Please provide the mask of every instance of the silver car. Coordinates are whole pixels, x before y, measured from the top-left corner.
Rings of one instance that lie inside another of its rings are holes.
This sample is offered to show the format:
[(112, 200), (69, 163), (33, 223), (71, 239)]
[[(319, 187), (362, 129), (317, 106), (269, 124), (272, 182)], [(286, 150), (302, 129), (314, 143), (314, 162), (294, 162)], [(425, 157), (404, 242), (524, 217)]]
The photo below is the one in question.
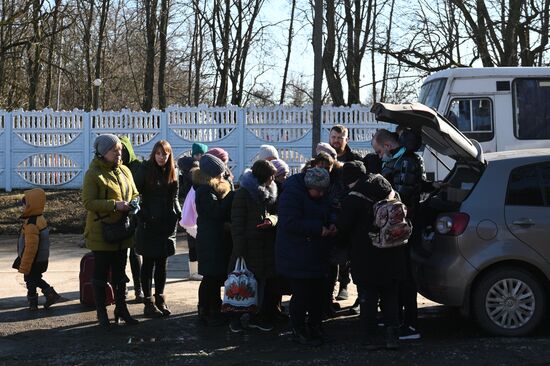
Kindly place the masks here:
[(431, 195), (424, 203), (426, 217), (432, 217), (425, 222), (422, 242), (412, 246), (412, 256), (420, 293), (427, 298), (442, 304), (459, 307), (467, 314), (472, 314), (484, 330), (495, 335), (516, 336), (530, 334), (541, 322), (545, 311), (550, 280), (550, 149), (512, 151), (484, 154), (477, 143), (468, 139), (443, 117), (421, 104), (396, 105), (377, 103), (372, 108), (378, 120), (392, 122), (422, 131), (423, 141), (439, 152), (451, 157), (457, 162), (446, 179), (446, 187)]

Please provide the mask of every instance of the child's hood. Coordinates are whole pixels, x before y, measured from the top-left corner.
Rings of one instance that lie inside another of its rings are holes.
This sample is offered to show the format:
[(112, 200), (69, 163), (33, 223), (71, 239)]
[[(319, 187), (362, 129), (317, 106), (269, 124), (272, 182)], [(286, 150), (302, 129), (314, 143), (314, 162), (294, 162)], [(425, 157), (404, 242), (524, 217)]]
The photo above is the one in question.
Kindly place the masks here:
[(128, 161), (123, 163), (125, 164), (125, 165), (132, 162), (136, 160), (138, 160), (133, 147), (130, 139), (126, 136), (122, 136), (118, 139), (120, 139), (121, 143), (123, 146), (128, 152)]
[(23, 212), (22, 217), (27, 217), (41, 215), (43, 214), (46, 200), (46, 195), (44, 190), (40, 188), (35, 188), (30, 190), (24, 191), (25, 207)]

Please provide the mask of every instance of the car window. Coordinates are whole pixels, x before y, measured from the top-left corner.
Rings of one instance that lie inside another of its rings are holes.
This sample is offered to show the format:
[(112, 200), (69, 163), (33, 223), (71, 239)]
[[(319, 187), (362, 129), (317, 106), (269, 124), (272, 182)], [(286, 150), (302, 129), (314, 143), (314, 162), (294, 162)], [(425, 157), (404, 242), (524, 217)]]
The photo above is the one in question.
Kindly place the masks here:
[(550, 190), (550, 167), (546, 164), (542, 165), (529, 165), (516, 168), (511, 172), (509, 178), (506, 202), (507, 205), (532, 206), (548, 206), (547, 198)]
[(469, 138), (473, 138), (480, 142), (489, 141), (494, 138), (493, 127), (493, 122), (492, 101), (488, 98), (458, 98), (452, 99), (446, 114), (447, 119)]
[(421, 103), (429, 107), (437, 110), (439, 106), (441, 99), (447, 80), (446, 78), (439, 78), (426, 83), (421, 87), (420, 94), (418, 100)]
[(528, 79), (515, 79), (513, 83), (514, 109), (514, 134), (519, 139), (550, 139), (550, 79)]

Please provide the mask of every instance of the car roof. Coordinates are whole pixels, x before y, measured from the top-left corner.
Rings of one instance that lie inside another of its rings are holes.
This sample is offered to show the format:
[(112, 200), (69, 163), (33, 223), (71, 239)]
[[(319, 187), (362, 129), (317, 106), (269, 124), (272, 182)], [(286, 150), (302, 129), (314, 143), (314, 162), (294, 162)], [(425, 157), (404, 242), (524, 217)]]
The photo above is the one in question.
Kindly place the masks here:
[[(523, 159), (536, 158), (548, 158), (550, 161), (550, 148), (543, 148), (539, 149), (532, 149), (518, 150), (502, 151), (483, 154), (487, 162), (506, 160)], [(535, 160), (541, 160), (537, 159)]]

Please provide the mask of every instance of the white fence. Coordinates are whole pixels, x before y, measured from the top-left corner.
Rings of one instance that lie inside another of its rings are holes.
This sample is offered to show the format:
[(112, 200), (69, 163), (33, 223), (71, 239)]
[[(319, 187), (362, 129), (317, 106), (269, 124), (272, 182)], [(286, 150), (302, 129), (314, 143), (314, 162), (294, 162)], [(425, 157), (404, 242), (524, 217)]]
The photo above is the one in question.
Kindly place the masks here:
[[(19, 110), (10, 112), (0, 111), (0, 187), (7, 191), (35, 187), (54, 188), (81, 188), (83, 176), (93, 156), (93, 141), (99, 134), (110, 133), (129, 136), (133, 144), (139, 158), (147, 158), (155, 142), (161, 139), (169, 140), (176, 157), (190, 154), (192, 142), (202, 142), (211, 147), (222, 147), (230, 154), (230, 167), (237, 176), (254, 162), (260, 144), (272, 144), (277, 148), (282, 158), (295, 170), (310, 158), (312, 141), (312, 107), (294, 107), (242, 108), (234, 106), (222, 107), (182, 107), (174, 106), (165, 111), (137, 112), (126, 110), (111, 112), (98, 111), (84, 112), (79, 110), (69, 111), (44, 110), (31, 112)], [(324, 106), (322, 110), (322, 125), (321, 140), (327, 141), (330, 128), (336, 124), (346, 125), (350, 133), (350, 146), (364, 154), (371, 148), (370, 141), (375, 130), (388, 125), (376, 121), (367, 106), (338, 107)]]

